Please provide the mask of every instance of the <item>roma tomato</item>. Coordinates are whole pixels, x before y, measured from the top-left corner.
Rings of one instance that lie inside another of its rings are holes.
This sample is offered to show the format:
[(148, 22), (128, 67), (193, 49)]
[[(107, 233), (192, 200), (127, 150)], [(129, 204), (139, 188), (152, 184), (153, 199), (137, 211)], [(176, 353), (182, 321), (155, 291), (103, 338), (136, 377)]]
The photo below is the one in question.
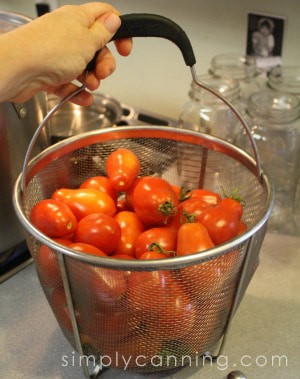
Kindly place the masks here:
[(237, 236), (238, 232), (238, 227), (239, 221), (235, 213), (234, 213), (220, 204), (216, 206), (208, 209), (203, 212), (199, 217), (199, 221), (206, 227), (211, 238), (216, 245), (223, 243)]
[(247, 226), (245, 222), (241, 220), (240, 221), (238, 225), (238, 235), (241, 234), (247, 230)]
[(140, 163), (138, 157), (131, 151), (127, 149), (123, 148), (119, 148), (110, 154), (106, 162), (106, 171), (112, 185), (118, 192), (122, 192), (127, 190), (131, 186), (133, 182), (139, 174), (140, 170)]
[(71, 243), (68, 247), (77, 251), (89, 254), (98, 256), (107, 257), (107, 256), (105, 253), (95, 246), (86, 243), (82, 243), (79, 242), (75, 243)]
[(113, 199), (116, 204), (117, 202), (117, 198), (118, 194), (114, 187), (113, 187), (111, 182), (108, 177), (104, 176), (94, 176), (89, 178), (82, 183), (79, 188), (89, 188), (96, 189), (107, 194), (108, 195)]
[(114, 252), (114, 254), (124, 254), (134, 256), (135, 254), (135, 243), (137, 238), (144, 230), (144, 226), (138, 217), (134, 212), (126, 211), (122, 211), (113, 216), (120, 226), (121, 230), (121, 237), (117, 247)]
[[(50, 302), (53, 311), (60, 326), (68, 330), (69, 331), (73, 331), (73, 329), (69, 310), (68, 308), (66, 296), (63, 288), (55, 288), (52, 293), (50, 298)], [(75, 316), (78, 323), (80, 324), (80, 316), (79, 312), (75, 309)]]
[(45, 245), (41, 245), (35, 260), (36, 265), (38, 274), (41, 281), (43, 285), (44, 285), (48, 288), (57, 287), (62, 287), (63, 285), (60, 268), (59, 266), (58, 259), (56, 253), (52, 249)]
[(210, 236), (206, 228), (203, 224), (197, 222), (195, 223), (186, 223), (180, 226), (178, 231), (177, 244), (177, 252), (178, 256), (182, 256), (199, 252), (204, 251), (215, 246), (215, 245)]
[(133, 203), (133, 196), (134, 190), (136, 186), (142, 179), (142, 177), (137, 177), (139, 178), (136, 178), (130, 187), (125, 193), (125, 206), (127, 210), (134, 210)]
[(193, 327), (195, 316), (195, 309), (188, 295), (172, 277), (171, 272), (160, 270), (162, 271), (140, 272), (132, 272), (128, 280), (128, 300), (132, 309), (143, 311), (145, 325), (147, 329), (155, 331), (155, 335), (161, 339), (176, 339), (185, 335)]
[(61, 201), (56, 200), (52, 199), (45, 199), (37, 203), (32, 209), (30, 215), (30, 219), (34, 226), (49, 237), (61, 237), (73, 233), (77, 225), (77, 221), (75, 216), (68, 205)]
[[(173, 256), (176, 250), (177, 236), (177, 232), (175, 229), (167, 227), (158, 227), (152, 228), (146, 230), (137, 237), (135, 244), (135, 257), (139, 259), (141, 255), (147, 251), (151, 250), (155, 251), (159, 251), (163, 250), (167, 256)], [(159, 248), (155, 248), (155, 246), (152, 250), (150, 246), (154, 244), (159, 246)], [(169, 252), (169, 254), (166, 253)]]
[(126, 277), (127, 273), (121, 270), (115, 270), (102, 267), (98, 267), (88, 264), (76, 261), (71, 261), (67, 263), (68, 272), (70, 279), (74, 301), (81, 313), (91, 312), (116, 306), (120, 306), (119, 301), (125, 297), (127, 287)]
[(95, 246), (106, 254), (108, 255), (113, 253), (113, 252), (117, 247), (119, 243), (121, 236), (121, 229), (118, 223), (114, 218), (103, 213), (93, 213), (83, 218), (79, 221), (76, 229), (74, 235), (74, 242), (80, 242), (90, 244)]
[[(122, 306), (112, 310), (110, 308), (106, 309), (94, 310), (92, 318), (88, 313), (87, 317), (83, 317), (82, 327), (81, 328), (82, 332), (94, 341), (101, 341), (101, 343), (111, 343), (116, 341), (120, 341), (139, 331), (143, 324), (142, 316), (140, 312), (135, 312), (127, 307)], [(89, 309), (85, 310), (89, 313)]]
[(222, 200), (220, 204), (224, 207), (228, 209), (231, 213), (235, 214), (239, 222), (241, 220), (243, 213), (243, 206), (241, 202), (232, 198), (228, 197), (227, 197), (223, 199)]
[(146, 251), (140, 255), (139, 259), (144, 260), (161, 259), (163, 259), (167, 257), (163, 252), (157, 251)]
[(149, 177), (142, 177), (135, 186), (133, 192), (133, 204), (134, 210), (143, 223), (147, 226), (164, 226), (177, 214), (177, 207), (179, 202), (176, 193), (170, 184), (165, 180), (161, 178), (147, 176)]
[(114, 200), (107, 194), (98, 190), (90, 188), (74, 189), (69, 189), (63, 188), (55, 191), (52, 196), (53, 199), (62, 201), (68, 205), (75, 215), (78, 221), (84, 217), (90, 214), (97, 213), (104, 213), (112, 217), (116, 212), (116, 206)]
[(218, 204), (220, 203), (222, 199), (220, 195), (219, 194), (209, 190), (203, 189), (194, 189), (192, 190), (191, 190), (189, 198), (199, 198), (205, 201), (213, 206)]
[(192, 198), (184, 201), (180, 203), (178, 207), (178, 211), (176, 215), (172, 220), (169, 225), (171, 227), (177, 228), (178, 229), (183, 223), (190, 222), (197, 222), (200, 214), (206, 209), (212, 206), (201, 198)]

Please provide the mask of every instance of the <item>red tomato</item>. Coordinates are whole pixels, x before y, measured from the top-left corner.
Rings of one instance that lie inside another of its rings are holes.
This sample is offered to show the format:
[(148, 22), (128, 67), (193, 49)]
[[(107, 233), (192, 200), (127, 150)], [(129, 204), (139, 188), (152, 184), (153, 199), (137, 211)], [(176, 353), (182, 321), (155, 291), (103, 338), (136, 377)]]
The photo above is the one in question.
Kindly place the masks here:
[(125, 271), (99, 267), (77, 261), (67, 262), (68, 271), (71, 284), (74, 301), (81, 313), (98, 311), (102, 309), (116, 306), (120, 306), (120, 302), (125, 296), (127, 289), (126, 277), (129, 275)]
[(68, 205), (63, 202), (57, 200), (49, 199), (45, 199), (37, 203), (32, 209), (30, 215), (30, 219), (34, 226), (49, 237), (61, 237), (70, 233), (73, 233), (77, 225), (77, 221), (75, 216)]
[(155, 244), (159, 245), (159, 249), (153, 249), (157, 251), (162, 250), (166, 252), (171, 252), (166, 256), (173, 256), (176, 249), (177, 236), (177, 232), (175, 229), (167, 227), (157, 227), (155, 228), (151, 228), (146, 230), (137, 237), (135, 244), (135, 257), (138, 258), (145, 252), (150, 250), (151, 245)]
[(118, 254), (112, 253), (114, 254), (110, 255), (110, 258), (121, 259), (135, 260), (135, 257), (125, 254)]
[(191, 190), (189, 198), (200, 198), (208, 203), (212, 205), (216, 205), (220, 203), (222, 199), (220, 195), (212, 191), (204, 189), (195, 189)]
[(247, 226), (245, 222), (241, 220), (240, 221), (238, 225), (238, 235), (241, 234), (247, 230)]
[(116, 204), (117, 202), (117, 192), (113, 186), (112, 186), (111, 182), (108, 177), (104, 176), (94, 176), (89, 178), (81, 184), (79, 188), (91, 188), (96, 189), (102, 192), (104, 192), (108, 195), (113, 199)]
[(226, 208), (221, 205), (217, 205), (204, 211), (199, 217), (199, 221), (206, 227), (211, 238), (216, 245), (223, 243), (237, 236), (238, 232), (238, 227), (239, 221), (236, 215)]
[(116, 206), (114, 200), (107, 194), (98, 190), (90, 188), (82, 189), (61, 189), (57, 190), (53, 193), (52, 198), (56, 200), (59, 200), (67, 204), (71, 209), (75, 215), (78, 221), (84, 217), (90, 214), (97, 213), (104, 213), (112, 217), (116, 212)]
[(181, 193), (181, 188), (177, 185), (171, 185), (173, 189), (176, 194), (179, 201), (180, 201)]
[[(73, 329), (69, 310), (68, 308), (66, 296), (63, 288), (55, 288), (51, 294), (50, 303), (53, 311), (60, 326), (68, 330), (69, 331), (73, 331)], [(80, 323), (80, 317), (79, 313), (78, 313), (75, 308), (75, 316), (78, 323)]]
[(136, 334), (142, 326), (142, 317), (141, 312), (137, 312), (132, 310), (127, 307), (116, 307), (116, 309), (111, 310), (111, 308), (106, 309), (94, 310), (91, 318), (89, 314), (82, 319), (81, 330), (94, 341), (101, 341), (101, 343), (107, 342), (111, 343), (116, 341), (120, 341), (128, 337), (134, 333)]
[(195, 309), (188, 296), (174, 279), (169, 271), (161, 271), (141, 272), (132, 272), (128, 279), (128, 299), (131, 309), (139, 310), (143, 312), (145, 325), (147, 329), (155, 331), (158, 338), (163, 339), (174, 339), (179, 338), (186, 334), (193, 327), (195, 316)]
[(199, 215), (206, 209), (212, 206), (208, 203), (207, 202), (200, 198), (193, 198), (182, 201), (179, 205), (177, 214), (169, 224), (170, 227), (176, 228), (178, 229), (183, 223), (190, 222), (197, 222), (199, 218)]
[(118, 245), (113, 254), (124, 254), (134, 256), (135, 254), (135, 243), (137, 238), (144, 230), (144, 226), (138, 217), (134, 212), (126, 211), (122, 211), (113, 216), (120, 226), (121, 230), (121, 237)]
[(177, 244), (177, 252), (178, 256), (186, 255), (204, 251), (215, 246), (215, 245), (210, 236), (206, 228), (203, 224), (197, 222), (195, 223), (186, 223), (181, 225), (178, 231)]
[(131, 151), (124, 148), (120, 148), (110, 154), (107, 160), (106, 164), (106, 168), (107, 174), (110, 180), (112, 185), (116, 190), (120, 192), (125, 191), (130, 187), (138, 175), (140, 171), (140, 164), (139, 160), (135, 154)]
[(139, 259), (144, 260), (161, 259), (162, 259), (166, 258), (166, 254), (162, 253), (164, 252), (154, 251), (146, 251), (140, 255)]
[(103, 213), (95, 213), (84, 217), (79, 221), (76, 229), (74, 235), (74, 242), (81, 242), (93, 245), (100, 249), (107, 255), (112, 254), (117, 247), (119, 243), (121, 236), (121, 229), (118, 223), (114, 218)]
[(161, 178), (147, 176), (149, 177), (143, 177), (135, 186), (133, 193), (133, 204), (134, 210), (143, 223), (147, 226), (165, 226), (169, 220), (177, 214), (177, 207), (179, 202), (176, 194), (171, 185), (165, 180)]
[[(64, 238), (53, 238), (54, 241), (62, 245), (67, 246), (71, 244), (72, 242), (70, 238), (66, 238), (66, 236), (62, 237)], [(69, 237), (68, 235), (67, 237)]]
[[(224, 283), (224, 276), (222, 273), (222, 259), (216, 258), (216, 259), (185, 267), (179, 270), (182, 276), (182, 282), (192, 297), (201, 301), (205, 298), (212, 296)], [(178, 237), (177, 250), (178, 256), (197, 253), (215, 247), (205, 227), (200, 223), (186, 223), (181, 226), (178, 232)]]
[(48, 288), (55, 287), (62, 287), (63, 285), (60, 269), (57, 256), (55, 252), (49, 247), (45, 245), (41, 245), (35, 260), (36, 265), (38, 274), (41, 281), (43, 285), (44, 285)]
[(81, 243), (79, 242), (75, 243), (71, 243), (68, 247), (77, 251), (89, 254), (98, 256), (107, 257), (107, 256), (105, 253), (95, 246), (86, 243)]
[(223, 199), (222, 200), (220, 204), (224, 207), (227, 208), (230, 212), (235, 214), (239, 222), (241, 220), (243, 213), (243, 206), (241, 202), (232, 198), (228, 197), (227, 197)]
[(136, 186), (142, 179), (141, 177), (137, 178), (136, 178), (130, 187), (125, 193), (125, 206), (127, 210), (134, 210), (133, 205), (133, 196), (134, 190)]

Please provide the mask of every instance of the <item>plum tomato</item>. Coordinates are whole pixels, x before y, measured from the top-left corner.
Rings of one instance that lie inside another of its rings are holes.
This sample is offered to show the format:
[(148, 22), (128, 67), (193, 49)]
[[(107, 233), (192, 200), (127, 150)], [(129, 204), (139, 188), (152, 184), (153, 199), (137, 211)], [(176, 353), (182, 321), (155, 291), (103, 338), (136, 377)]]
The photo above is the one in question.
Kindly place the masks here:
[(215, 245), (210, 236), (205, 226), (198, 222), (193, 223), (186, 223), (181, 225), (178, 231), (177, 240), (177, 255), (180, 256), (197, 253), (198, 252), (204, 251), (215, 246)]
[(43, 244), (42, 244), (37, 253), (35, 261), (39, 277), (43, 285), (44, 285), (48, 288), (62, 287), (63, 285), (60, 268), (59, 265), (57, 255), (51, 248)]
[(178, 211), (175, 217), (173, 218), (169, 224), (170, 227), (179, 229), (178, 228), (184, 223), (189, 222), (197, 222), (200, 214), (206, 209), (212, 206), (208, 203), (207, 202), (200, 198), (190, 198), (192, 199), (188, 199), (181, 202), (178, 207)]
[(86, 243), (82, 243), (79, 242), (75, 243), (71, 243), (68, 247), (77, 251), (92, 255), (104, 257), (108, 257), (107, 256), (105, 253), (95, 246)]
[(92, 188), (72, 189), (63, 188), (55, 191), (52, 195), (52, 199), (59, 200), (67, 204), (75, 215), (78, 221), (84, 217), (90, 214), (95, 213), (104, 213), (112, 217), (116, 212), (116, 205), (113, 199), (106, 193)]
[(223, 199), (222, 200), (220, 204), (224, 207), (227, 208), (230, 212), (234, 213), (237, 217), (238, 221), (240, 221), (242, 217), (243, 213), (243, 206), (241, 202), (235, 199), (228, 197), (227, 197)]
[(73, 237), (74, 242), (80, 242), (90, 244), (95, 246), (108, 255), (112, 254), (117, 247), (119, 243), (121, 236), (121, 228), (117, 221), (112, 217), (103, 213), (94, 213), (84, 217), (79, 221)]
[(107, 194), (108, 195), (113, 199), (116, 204), (117, 202), (118, 193), (112, 185), (111, 182), (108, 177), (104, 176), (94, 176), (89, 178), (82, 183), (79, 188), (81, 189), (86, 188), (91, 188), (96, 189)]
[(193, 326), (195, 315), (195, 308), (190, 300), (189, 296), (173, 277), (170, 271), (159, 270), (148, 272), (132, 272), (128, 279), (128, 299), (131, 309), (142, 311), (144, 316), (144, 322), (147, 329), (155, 331), (155, 334), (161, 339), (176, 339), (181, 337), (187, 333)]
[(153, 226), (165, 226), (176, 214), (179, 201), (176, 193), (169, 182), (162, 178), (147, 176), (149, 177), (142, 177), (135, 186), (133, 192), (133, 206), (134, 210), (145, 226), (149, 227)]
[(220, 203), (222, 199), (220, 195), (218, 193), (205, 189), (192, 189), (190, 192), (189, 198), (199, 198), (205, 201), (213, 206), (218, 204)]
[(132, 151), (125, 148), (119, 148), (111, 153), (108, 157), (106, 163), (106, 171), (112, 185), (118, 192), (122, 192), (127, 190), (131, 186), (133, 182), (139, 174), (140, 170), (140, 162), (138, 158)]
[(142, 253), (139, 258), (140, 259), (142, 260), (163, 259), (167, 257), (163, 252), (157, 251), (147, 251), (143, 253)]
[(114, 254), (125, 254), (133, 256), (135, 255), (135, 243), (137, 238), (145, 229), (143, 224), (138, 217), (134, 212), (126, 211), (122, 211), (115, 214), (114, 218), (120, 226), (121, 230), (121, 237), (119, 243), (114, 252)]
[[(52, 292), (50, 299), (50, 303), (53, 311), (60, 326), (68, 330), (69, 331), (73, 331), (73, 329), (70, 314), (64, 289), (62, 288), (55, 288)], [(80, 325), (80, 316), (79, 312), (75, 309), (75, 314), (76, 320)]]
[(45, 199), (38, 202), (32, 209), (30, 215), (30, 219), (33, 225), (38, 229), (49, 237), (61, 237), (74, 232), (75, 228), (76, 230), (77, 222), (76, 217), (68, 205), (61, 201), (52, 199)]
[(235, 213), (220, 204), (216, 206), (209, 208), (202, 213), (199, 217), (199, 221), (206, 227), (211, 238), (215, 245), (218, 245), (227, 241), (237, 236), (238, 232), (238, 227), (239, 221)]
[[(177, 237), (177, 233), (176, 229), (167, 227), (157, 227), (151, 228), (146, 230), (137, 237), (135, 244), (135, 257), (139, 259), (141, 255), (147, 251), (151, 250), (156, 251), (164, 251), (166, 256), (173, 256), (176, 249)], [(156, 244), (159, 247), (151, 249), (151, 245)]]

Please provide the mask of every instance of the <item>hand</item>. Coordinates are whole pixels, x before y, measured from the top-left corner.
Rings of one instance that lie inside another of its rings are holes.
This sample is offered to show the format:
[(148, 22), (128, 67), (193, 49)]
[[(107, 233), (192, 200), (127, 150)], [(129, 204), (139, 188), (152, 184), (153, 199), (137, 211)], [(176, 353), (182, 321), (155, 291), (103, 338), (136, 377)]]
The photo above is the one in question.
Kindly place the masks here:
[[(89, 3), (78, 6), (64, 6), (8, 33), (1, 35), (0, 40), (0, 53), (2, 65), (0, 72), (0, 101), (23, 102), (29, 99), (38, 92), (45, 91), (64, 97), (75, 90), (76, 86), (72, 81), (76, 79), (83, 82), (85, 69), (94, 56), (96, 51), (100, 51), (97, 58), (94, 71), (89, 73), (86, 82), (87, 88), (92, 91), (98, 88), (101, 80), (109, 76), (115, 69), (115, 59), (106, 46), (121, 24), (118, 11), (108, 4), (102, 3)], [(131, 39), (126, 39), (115, 41), (117, 52), (125, 57), (130, 53), (132, 45)], [(71, 100), (76, 103), (82, 105), (88, 105), (92, 103), (92, 96), (88, 91), (83, 91)]]

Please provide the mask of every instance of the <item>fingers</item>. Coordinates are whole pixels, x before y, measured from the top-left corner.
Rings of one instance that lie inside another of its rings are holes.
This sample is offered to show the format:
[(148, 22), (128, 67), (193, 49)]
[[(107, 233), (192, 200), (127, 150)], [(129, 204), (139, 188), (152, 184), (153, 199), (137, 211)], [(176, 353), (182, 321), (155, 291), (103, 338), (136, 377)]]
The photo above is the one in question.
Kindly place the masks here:
[(127, 39), (122, 39), (114, 41), (115, 43), (116, 48), (119, 54), (123, 56), (127, 56), (131, 53), (132, 49), (133, 43), (131, 38), (125, 38)]
[[(53, 94), (61, 98), (64, 98), (74, 92), (78, 88), (75, 84), (71, 83), (69, 83), (53, 89), (49, 89), (48, 92)], [(93, 102), (93, 95), (88, 92), (84, 90), (77, 94), (76, 96), (72, 97), (70, 101), (78, 105), (84, 106), (88, 106), (92, 104)]]

